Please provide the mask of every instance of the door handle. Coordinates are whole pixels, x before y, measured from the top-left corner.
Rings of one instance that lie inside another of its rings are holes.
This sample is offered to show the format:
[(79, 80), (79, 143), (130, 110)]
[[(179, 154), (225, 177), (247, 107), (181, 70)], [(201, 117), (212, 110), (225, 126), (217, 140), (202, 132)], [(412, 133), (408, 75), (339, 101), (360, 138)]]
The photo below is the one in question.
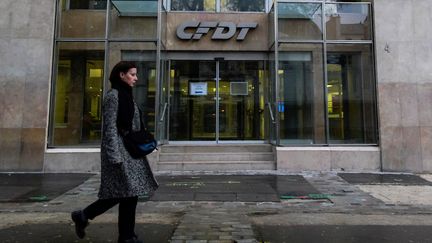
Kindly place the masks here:
[(269, 109), (270, 116), (272, 121), (272, 123), (276, 123), (273, 113), (273, 112), (271, 108), (271, 103), (269, 102), (268, 101), (267, 105)]
[(160, 122), (163, 122), (164, 120), (165, 115), (168, 104), (169, 103), (165, 102), (164, 106), (160, 120)]

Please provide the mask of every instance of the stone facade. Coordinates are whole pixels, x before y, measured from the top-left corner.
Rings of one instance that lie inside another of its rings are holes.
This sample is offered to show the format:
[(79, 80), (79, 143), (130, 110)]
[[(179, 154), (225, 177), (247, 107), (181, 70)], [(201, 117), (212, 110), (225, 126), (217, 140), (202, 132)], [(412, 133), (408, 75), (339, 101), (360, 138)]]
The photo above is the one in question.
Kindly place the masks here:
[[(304, 151), (277, 151), (278, 160), (285, 161), (283, 154), (307, 154), (306, 158), (314, 159), (324, 158), (323, 162), (316, 168), (320, 170), (331, 170), (345, 167), (355, 171), (370, 170), (413, 172), (432, 172), (432, 33), (429, 28), (432, 21), (432, 0), (374, 0), (374, 23), (377, 76), (380, 146), (378, 150), (368, 151), (361, 161), (364, 167), (343, 162), (361, 151), (340, 150), (320, 149)], [(41, 171), (45, 169), (49, 171), (79, 171), (98, 170), (98, 152), (80, 154), (66, 153), (46, 153), (47, 122), (52, 63), (53, 39), (55, 15), (55, 0), (41, 0), (37, 1), (25, 0), (1, 0), (0, 8), (0, 104), (0, 171)], [(279, 168), (300, 170), (313, 168), (309, 167), (304, 168), (300, 161), (298, 165), (281, 163)], [(80, 165), (70, 167), (67, 157), (76, 162)], [(64, 166), (51, 167), (59, 160)], [(381, 157), (377, 159), (377, 153), (381, 153)]]
[(396, 0), (391, 2), (384, 0), (374, 0), (377, 72), (380, 136), (380, 145), (382, 152), (382, 163), (384, 171), (432, 172), (432, 74), (431, 70), (432, 64), (432, 34), (430, 30), (430, 23), (432, 23), (432, 2), (428, 0)]
[(26, 0), (17, 1), (11, 0), (0, 1), (0, 67), (0, 125), (0, 171), (41, 171), (43, 166), (47, 126), (49, 91), (54, 23), (54, 0), (42, 0), (38, 1)]

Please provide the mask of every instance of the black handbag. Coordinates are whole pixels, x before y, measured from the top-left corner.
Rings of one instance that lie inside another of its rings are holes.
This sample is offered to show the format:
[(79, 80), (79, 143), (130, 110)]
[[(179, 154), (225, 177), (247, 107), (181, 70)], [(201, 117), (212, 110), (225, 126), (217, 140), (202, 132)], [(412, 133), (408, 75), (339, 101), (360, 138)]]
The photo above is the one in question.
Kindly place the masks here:
[(157, 142), (154, 137), (153, 134), (148, 131), (144, 126), (140, 116), (141, 130), (139, 131), (128, 131), (120, 130), (120, 133), (123, 139), (123, 142), (127, 151), (128, 151), (132, 158), (139, 159), (144, 157), (152, 152), (156, 149), (157, 151)]

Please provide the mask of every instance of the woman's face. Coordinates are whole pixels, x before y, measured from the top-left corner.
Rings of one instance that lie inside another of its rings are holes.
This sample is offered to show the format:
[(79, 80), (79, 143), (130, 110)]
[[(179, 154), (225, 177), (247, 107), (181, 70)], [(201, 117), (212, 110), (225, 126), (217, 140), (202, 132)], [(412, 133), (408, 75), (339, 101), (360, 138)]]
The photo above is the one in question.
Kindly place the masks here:
[(120, 72), (120, 76), (121, 80), (128, 84), (129, 86), (133, 87), (135, 83), (136, 83), (138, 79), (137, 74), (137, 69), (135, 68), (130, 68), (127, 73)]

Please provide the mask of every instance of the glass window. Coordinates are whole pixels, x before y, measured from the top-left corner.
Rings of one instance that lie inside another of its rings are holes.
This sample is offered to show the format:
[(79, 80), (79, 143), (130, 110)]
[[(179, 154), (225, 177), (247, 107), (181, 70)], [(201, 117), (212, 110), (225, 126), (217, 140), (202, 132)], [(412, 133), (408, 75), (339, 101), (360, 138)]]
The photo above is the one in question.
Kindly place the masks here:
[(135, 102), (136, 102), (142, 113), (144, 125), (149, 131), (154, 132), (155, 130), (155, 112), (156, 82), (156, 47), (154, 43), (148, 42), (114, 42), (110, 44), (109, 63), (111, 67), (121, 60), (132, 61), (136, 64), (138, 80), (133, 90)]
[(315, 3), (278, 3), (278, 22), (279, 40), (322, 40), (322, 17), (321, 4)]
[(324, 0), (327, 2), (371, 2), (371, 0)]
[[(170, 87), (170, 113), (169, 138), (174, 141), (191, 140), (207, 140), (214, 141), (216, 136), (216, 109), (215, 105), (216, 83), (214, 79), (216, 76), (216, 65), (214, 61), (201, 61), (189, 60), (187, 61), (172, 61), (171, 64), (170, 78), (171, 82)], [(208, 90), (200, 95), (195, 95), (192, 92), (194, 85), (203, 85), (203, 90)]]
[(107, 5), (107, 0), (70, 0), (66, 2), (70, 3), (69, 4), (69, 9), (106, 9)]
[(104, 71), (104, 43), (59, 43), (57, 49), (57, 75), (55, 79), (55, 88), (53, 94), (53, 117), (51, 127), (51, 138), (50, 145), (57, 146), (87, 144), (99, 144), (101, 136), (101, 101)]
[[(111, 15), (111, 22), (110, 38), (124, 38), (139, 39), (152, 38), (156, 39), (157, 35), (157, 17), (136, 17), (136, 13), (128, 12), (129, 15), (122, 15), (120, 11), (122, 11), (112, 7), (110, 17)], [(119, 0), (115, 2), (120, 2)]]
[[(80, 1), (76, 0), (72, 1), (60, 0), (59, 14), (58, 33), (59, 37), (68, 38), (101, 38), (105, 37), (106, 13), (106, 1)], [(103, 3), (105, 4), (102, 10), (100, 8)]]
[(176, 11), (215, 11), (216, 9), (216, 0), (171, 0), (171, 10)]
[(375, 97), (375, 85), (373, 73), (373, 64), (372, 49), (371, 45), (365, 45), (343, 44), (335, 45), (328, 45), (327, 62), (327, 73), (328, 77), (327, 90), (327, 102), (329, 133), (329, 142), (334, 144), (343, 143), (347, 144), (368, 143), (377, 143), (377, 123)]
[(264, 88), (266, 81), (264, 74), (264, 61), (244, 61), (233, 60), (231, 61), (219, 61), (219, 73), (220, 77), (218, 89), (219, 101), (219, 136), (220, 140), (259, 140), (264, 139), (264, 115), (262, 111), (264, 110)]
[(156, 0), (114, 0), (112, 1), (112, 5), (118, 12), (118, 16), (157, 16), (158, 6), (158, 1)]
[(321, 144), (325, 143), (324, 101), (323, 52), (322, 44), (282, 44), (279, 48), (279, 68), (278, 72), (279, 80), (279, 90), (277, 108), (280, 120), (280, 140), (281, 144)]
[(263, 0), (221, 0), (221, 11), (224, 12), (232, 11), (253, 12), (265, 12), (265, 1)]
[(371, 40), (371, 20), (370, 9), (369, 4), (325, 4), (326, 23), (326, 27), (327, 39), (332, 40)]

